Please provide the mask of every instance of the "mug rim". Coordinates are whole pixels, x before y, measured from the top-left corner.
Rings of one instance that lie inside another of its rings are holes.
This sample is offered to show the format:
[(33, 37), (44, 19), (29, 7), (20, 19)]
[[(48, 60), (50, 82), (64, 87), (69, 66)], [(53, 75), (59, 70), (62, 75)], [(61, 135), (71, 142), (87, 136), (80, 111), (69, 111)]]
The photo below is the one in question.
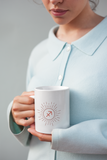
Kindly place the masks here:
[[(58, 91), (69, 90), (69, 87), (65, 86), (39, 86), (41, 87), (36, 87), (35, 90), (40, 91), (48, 91), (49, 92), (54, 91)], [(50, 88), (50, 89), (49, 90), (49, 88)]]

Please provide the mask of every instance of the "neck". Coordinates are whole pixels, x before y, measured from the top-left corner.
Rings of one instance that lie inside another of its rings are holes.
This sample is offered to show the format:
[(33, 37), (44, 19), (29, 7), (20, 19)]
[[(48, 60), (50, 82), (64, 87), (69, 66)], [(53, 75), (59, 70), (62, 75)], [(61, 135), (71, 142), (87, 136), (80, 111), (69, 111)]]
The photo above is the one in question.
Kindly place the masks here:
[(60, 25), (59, 27), (58, 34), (68, 35), (74, 33), (72, 34), (79, 32), (77, 31), (85, 30), (89, 30), (93, 28), (104, 19), (104, 18), (98, 15), (92, 11), (88, 3), (87, 5), (81, 13), (75, 18), (70, 22), (68, 24)]

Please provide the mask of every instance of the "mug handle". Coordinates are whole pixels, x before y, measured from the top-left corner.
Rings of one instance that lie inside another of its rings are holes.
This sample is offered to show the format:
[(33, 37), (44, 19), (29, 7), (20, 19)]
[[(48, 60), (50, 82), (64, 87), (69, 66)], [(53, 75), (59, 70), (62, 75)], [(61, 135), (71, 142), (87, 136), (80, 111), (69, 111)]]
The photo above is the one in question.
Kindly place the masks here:
[(34, 99), (35, 99), (35, 96), (29, 96)]

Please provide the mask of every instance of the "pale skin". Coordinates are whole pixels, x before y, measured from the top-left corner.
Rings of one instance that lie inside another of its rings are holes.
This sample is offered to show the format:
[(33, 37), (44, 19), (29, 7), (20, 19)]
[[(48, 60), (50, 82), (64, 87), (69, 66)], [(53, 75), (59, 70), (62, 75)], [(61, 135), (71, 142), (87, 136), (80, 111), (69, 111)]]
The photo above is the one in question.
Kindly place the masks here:
[[(59, 28), (56, 34), (56, 36), (59, 40), (64, 41), (71, 44), (74, 40), (75, 41), (83, 36), (87, 33), (102, 21), (104, 18), (94, 13), (91, 9), (88, 0), (42, 0), (43, 4), (44, 5), (46, 9), (52, 17), (54, 21), (58, 24), (59, 24)], [(20, 96), (15, 97), (13, 101), (12, 112), (13, 118), (16, 123), (22, 128), (24, 127), (22, 126), (30, 126), (30, 128), (28, 130), (31, 134), (37, 137), (40, 141), (44, 141), (51, 142), (52, 140), (52, 135), (50, 134), (44, 134), (40, 133), (35, 130), (35, 124), (34, 117), (35, 113), (34, 104), (34, 100), (28, 96), (34, 95), (34, 94), (33, 90), (32, 92), (25, 92)], [(52, 9), (52, 8), (56, 9), (60, 9), (69, 10), (64, 15), (57, 17), (53, 15), (50, 9)], [(26, 121), (26, 117), (29, 117), (28, 121), (27, 119)]]

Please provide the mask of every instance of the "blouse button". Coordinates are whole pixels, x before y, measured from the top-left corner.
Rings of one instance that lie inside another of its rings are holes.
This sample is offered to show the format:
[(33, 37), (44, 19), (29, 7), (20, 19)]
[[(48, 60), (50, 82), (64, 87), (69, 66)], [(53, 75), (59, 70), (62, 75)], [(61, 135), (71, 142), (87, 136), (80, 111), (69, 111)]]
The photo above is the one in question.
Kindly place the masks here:
[(68, 53), (71, 49), (71, 46), (68, 46), (67, 49)]
[(59, 75), (59, 78), (57, 79), (62, 80), (62, 75)]

